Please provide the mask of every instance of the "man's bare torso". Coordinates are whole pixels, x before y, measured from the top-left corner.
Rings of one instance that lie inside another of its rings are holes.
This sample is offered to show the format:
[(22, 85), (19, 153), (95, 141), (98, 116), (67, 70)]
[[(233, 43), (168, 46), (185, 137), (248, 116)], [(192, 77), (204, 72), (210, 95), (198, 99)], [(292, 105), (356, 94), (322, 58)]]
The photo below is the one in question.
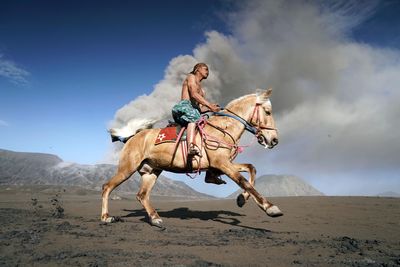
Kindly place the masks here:
[[(195, 76), (192, 74), (188, 74), (188, 75), (184, 82), (183, 81), (181, 96), (181, 100), (189, 100), (198, 104), (194, 99), (190, 97), (188, 81), (190, 75)], [(203, 97), (205, 97), (205, 91), (201, 88), (201, 84), (196, 78), (196, 82), (195, 85), (197, 93), (198, 93)]]

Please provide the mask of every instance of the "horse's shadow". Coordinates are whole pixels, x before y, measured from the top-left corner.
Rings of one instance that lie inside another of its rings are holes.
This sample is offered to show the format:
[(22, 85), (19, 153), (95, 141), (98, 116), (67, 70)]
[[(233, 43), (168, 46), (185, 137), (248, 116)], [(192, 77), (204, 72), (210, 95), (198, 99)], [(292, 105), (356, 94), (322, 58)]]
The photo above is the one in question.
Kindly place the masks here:
[[(219, 210), (204, 211), (192, 210), (186, 207), (182, 207), (167, 211), (157, 211), (161, 218), (174, 218), (184, 220), (199, 219), (205, 221), (209, 220), (238, 227), (260, 231), (266, 232), (270, 232), (270, 230), (242, 225), (240, 220), (232, 217), (241, 217), (245, 216), (245, 215), (229, 211)], [(146, 212), (142, 209), (130, 210), (125, 209), (122, 211), (131, 212), (126, 215), (121, 217), (144, 217), (140, 220), (149, 223)]]

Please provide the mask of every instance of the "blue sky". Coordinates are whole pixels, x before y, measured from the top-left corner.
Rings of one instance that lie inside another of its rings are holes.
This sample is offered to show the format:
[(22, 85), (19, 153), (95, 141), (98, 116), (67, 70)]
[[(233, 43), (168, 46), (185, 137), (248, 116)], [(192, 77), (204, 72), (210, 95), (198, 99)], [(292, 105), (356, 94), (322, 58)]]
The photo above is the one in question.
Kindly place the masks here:
[[(235, 41), (233, 47), (239, 47), (245, 56), (252, 53), (245, 49), (260, 49), (254, 43), (257, 38), (250, 36), (252, 31), (245, 32), (251, 24), (247, 15), (254, 11), (242, 11), (240, 5), (233, 5), (228, 1), (205, 1), (1, 1), (0, 6), (0, 148), (18, 151), (39, 152), (56, 154), (66, 161), (84, 164), (93, 164), (102, 160), (110, 147), (110, 139), (106, 130), (116, 111), (140, 95), (151, 94), (155, 86), (164, 76), (164, 72), (172, 59), (180, 55), (193, 55), (195, 47), (212, 45), (211, 38), (204, 33), (215, 30), (222, 36), (231, 36)], [(384, 54), (394, 53), (392, 64), (399, 65), (396, 60), (400, 46), (400, 1), (350, 1), (351, 8), (341, 7), (344, 11), (350, 10), (346, 17), (354, 20), (353, 24), (348, 22), (344, 31), (338, 21), (335, 25), (341, 32), (336, 43), (357, 45), (357, 52), (366, 49), (375, 55), (379, 51), (384, 50)], [(313, 174), (307, 179), (322, 190), (334, 194), (354, 194), (358, 191), (344, 190), (340, 185), (337, 190), (331, 190), (325, 180), (317, 181), (318, 174)], [(396, 173), (398, 169), (395, 164), (387, 167), (389, 180), (386, 189), (398, 185)], [(284, 115), (291, 112), (278, 106), (281, 110), (278, 114), (284, 127)], [(283, 166), (281, 172), (296, 174), (297, 169)], [(276, 96), (276, 104), (285, 104), (282, 93)], [(290, 1), (281, 1), (288, 5), (297, 5)], [(280, 1), (266, 1), (272, 6)], [(274, 167), (272, 172), (279, 173), (279, 167)], [(198, 183), (193, 185), (207, 191)], [(376, 167), (371, 172), (379, 172), (380, 168)], [(232, 9), (237, 16), (229, 16)], [(263, 1), (252, 1), (261, 6)], [(223, 65), (217, 70), (223, 74)], [(261, 9), (256, 15), (263, 16)], [(356, 14), (364, 10), (365, 15)], [(355, 174), (354, 187), (358, 179)], [(363, 165), (369, 165), (367, 158)], [(286, 9), (296, 13), (296, 9)], [(280, 157), (272, 154), (272, 159)], [(379, 71), (376, 80), (381, 78)], [(265, 40), (273, 37), (269, 34)], [(371, 181), (369, 188), (374, 187)]]
[(0, 147), (5, 149), (53, 153), (68, 161), (83, 163), (95, 163), (103, 157), (109, 140), (106, 131), (107, 124), (113, 117), (116, 110), (140, 94), (149, 93), (157, 82), (163, 77), (165, 67), (172, 58), (181, 54), (190, 54), (195, 45), (204, 40), (204, 31), (218, 26), (218, 19), (214, 16), (220, 6), (204, 0), (204, 5), (194, 10), (193, 6), (185, 1), (10, 1), (2, 1), (0, 11), (0, 52), (2, 59), (13, 62), (18, 67), (30, 73), (24, 77), (27, 82), (19, 82), (6, 77), (0, 77), (0, 119), (3, 123), (0, 132)]

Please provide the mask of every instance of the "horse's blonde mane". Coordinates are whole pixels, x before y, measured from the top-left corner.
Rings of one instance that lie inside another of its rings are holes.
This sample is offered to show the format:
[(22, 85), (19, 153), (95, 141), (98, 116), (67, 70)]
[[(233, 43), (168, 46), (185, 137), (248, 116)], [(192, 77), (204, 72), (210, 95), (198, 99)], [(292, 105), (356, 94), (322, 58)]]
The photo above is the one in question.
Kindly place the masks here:
[(255, 97), (257, 95), (255, 94), (247, 94), (249, 95), (245, 95), (235, 99), (229, 102), (226, 106), (227, 109), (231, 108), (233, 106), (238, 102), (242, 101), (247, 98), (251, 97)]

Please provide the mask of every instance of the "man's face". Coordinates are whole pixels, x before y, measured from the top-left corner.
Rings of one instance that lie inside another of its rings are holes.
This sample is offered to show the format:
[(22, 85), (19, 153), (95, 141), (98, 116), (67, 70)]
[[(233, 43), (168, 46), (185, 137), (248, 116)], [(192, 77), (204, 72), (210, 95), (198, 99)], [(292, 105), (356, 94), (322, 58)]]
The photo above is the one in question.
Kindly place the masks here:
[(207, 78), (209, 74), (209, 72), (208, 67), (203, 66), (198, 69), (198, 70), (204, 78)]

